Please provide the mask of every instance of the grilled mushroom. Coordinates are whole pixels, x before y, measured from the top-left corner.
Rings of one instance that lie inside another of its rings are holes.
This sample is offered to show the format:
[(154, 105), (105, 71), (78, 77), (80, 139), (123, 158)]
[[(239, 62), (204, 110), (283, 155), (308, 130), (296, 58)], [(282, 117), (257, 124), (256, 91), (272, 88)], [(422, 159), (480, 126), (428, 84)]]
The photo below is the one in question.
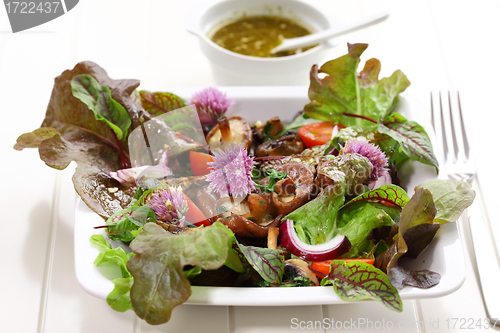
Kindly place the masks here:
[(257, 157), (271, 156), (289, 156), (299, 154), (306, 148), (297, 133), (289, 131), (291, 132), (287, 132), (279, 138), (270, 140), (261, 144), (255, 149), (255, 153)]
[(311, 281), (312, 285), (319, 286), (319, 282), (315, 274), (310, 270), (306, 261), (299, 259), (289, 259), (285, 261), (284, 273), (290, 272), (294, 277), (306, 277)]
[(223, 146), (223, 142), (229, 142), (241, 145), (248, 150), (250, 149), (252, 142), (252, 132), (247, 120), (237, 116), (230, 118), (223, 117), (218, 120), (218, 124), (207, 134), (207, 142), (211, 149), (220, 148)]
[(267, 237), (269, 227), (278, 227), (281, 216), (275, 218), (271, 215), (273, 212), (270, 193), (262, 195), (253, 193), (248, 195), (246, 199), (238, 203), (234, 202), (233, 198), (224, 198), (219, 201), (217, 210), (222, 213), (220, 221), (228, 227), (238, 236), (244, 237), (259, 238)]
[[(315, 193), (314, 175), (308, 167), (300, 163), (294, 162), (290, 162), (276, 167), (276, 171), (281, 172), (287, 172), (287, 179), (290, 179), (293, 183), (295, 187), (294, 193), (288, 190), (293, 188), (289, 185), (288, 188), (286, 185), (279, 195), (276, 191), (272, 193), (272, 202), (277, 214), (281, 214), (286, 215), (311, 200)], [(282, 184), (289, 184), (289, 181), (285, 180)]]

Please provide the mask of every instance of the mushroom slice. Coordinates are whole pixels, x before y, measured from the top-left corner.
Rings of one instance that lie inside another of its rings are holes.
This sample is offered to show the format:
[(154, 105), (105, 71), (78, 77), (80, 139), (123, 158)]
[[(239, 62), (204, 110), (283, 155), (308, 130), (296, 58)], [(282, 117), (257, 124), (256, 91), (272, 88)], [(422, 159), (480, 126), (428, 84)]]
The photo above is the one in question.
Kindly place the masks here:
[(304, 144), (296, 132), (288, 132), (278, 138), (270, 140), (261, 144), (255, 149), (255, 153), (257, 157), (272, 156), (288, 156), (300, 154), (305, 148)]
[(219, 148), (223, 148), (223, 142), (229, 142), (234, 143), (244, 147), (247, 151), (250, 149), (252, 142), (252, 131), (247, 121), (239, 116), (229, 118), (223, 117), (219, 119), (217, 125), (207, 134), (207, 142), (211, 149)]
[[(231, 229), (236, 236), (254, 238), (264, 238), (268, 236), (268, 229), (272, 227), (278, 227), (280, 220), (279, 218), (274, 219), (271, 223), (266, 226), (262, 226), (240, 215), (235, 214), (231, 213), (229, 217), (225, 218), (221, 218), (220, 221), (230, 229)], [(279, 217), (282, 218), (282, 216)]]
[(319, 286), (319, 282), (315, 274), (310, 270), (306, 261), (299, 259), (289, 259), (285, 261), (284, 273), (290, 272), (294, 277), (306, 277), (311, 281), (312, 285)]
[(291, 162), (278, 166), (275, 170), (279, 172), (287, 172), (287, 178), (290, 178), (296, 186), (295, 193), (292, 194), (288, 192), (282, 192), (283, 196), (273, 191), (272, 198), (273, 204), (277, 213), (285, 215), (296, 209), (313, 199), (315, 192), (314, 175), (308, 167), (300, 163), (295, 162)]

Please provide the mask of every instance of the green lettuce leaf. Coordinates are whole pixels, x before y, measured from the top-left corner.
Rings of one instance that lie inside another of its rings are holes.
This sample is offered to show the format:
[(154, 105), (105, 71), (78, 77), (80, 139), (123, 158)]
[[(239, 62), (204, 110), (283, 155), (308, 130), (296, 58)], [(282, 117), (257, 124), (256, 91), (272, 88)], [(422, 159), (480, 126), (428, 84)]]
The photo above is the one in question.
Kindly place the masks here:
[(110, 282), (114, 283), (114, 288), (107, 297), (106, 301), (111, 308), (120, 312), (124, 312), (128, 310), (132, 310), (132, 306), (130, 296), (130, 289), (133, 283), (133, 278), (128, 270), (126, 266), (129, 259), (135, 255), (132, 253), (127, 253), (120, 247), (113, 249), (103, 236), (98, 234), (90, 236), (90, 243), (98, 247), (102, 250), (94, 262), (95, 267), (107, 262), (114, 262), (120, 269), (122, 277), (114, 279)]
[(281, 251), (274, 249), (251, 246), (245, 246), (239, 243), (237, 243), (240, 250), (250, 264), (265, 281), (273, 285), (281, 283), (284, 271), (285, 262)]
[(403, 308), (403, 304), (397, 289), (392, 286), (386, 274), (372, 265), (359, 261), (354, 261), (347, 263), (341, 260), (332, 260), (331, 269), (329, 275), (321, 281), (322, 285), (332, 284), (335, 292), (343, 301), (354, 301), (372, 299), (380, 302), (393, 311), (402, 312)]
[(127, 112), (124, 107), (111, 97), (111, 92), (109, 88), (98, 83), (98, 81), (91, 76), (86, 74), (82, 74), (74, 77), (71, 81), (72, 92), (74, 96), (87, 105), (90, 110), (94, 112), (96, 119), (103, 121), (108, 124), (115, 133), (118, 139), (122, 140), (125, 139), (131, 124), (131, 120)]
[[(397, 96), (411, 84), (404, 74), (398, 70), (389, 77), (378, 80), (381, 64), (376, 58), (368, 60), (363, 70), (358, 75), (357, 70), (361, 55), (369, 45), (365, 44), (348, 44), (348, 54), (325, 63), (320, 69), (315, 65), (311, 68), (309, 95), (310, 103), (306, 105), (304, 111), (306, 115), (312, 118), (340, 123), (346, 126), (361, 125), (384, 118), (391, 112), (397, 100)], [(319, 79), (318, 73), (328, 74), (323, 79)], [(358, 116), (359, 117), (346, 116), (346, 114)], [(370, 121), (361, 117), (370, 118)]]
[(120, 312), (124, 312), (128, 310), (133, 310), (133, 309), (130, 297), (130, 290), (133, 284), (134, 280), (132, 276), (127, 277), (117, 278), (111, 281), (114, 285), (113, 290), (108, 295), (106, 299), (107, 304), (114, 310)]
[(199, 267), (204, 270), (213, 270), (219, 268), (226, 262), (228, 250), (228, 235), (225, 226), (217, 222), (208, 227), (193, 230), (187, 233), (175, 235), (167, 232), (161, 227), (153, 223), (147, 223), (141, 230), (135, 239), (131, 242), (130, 247), (137, 254), (128, 262), (127, 267), (134, 278), (134, 284), (130, 292), (133, 309), (139, 317), (154, 325), (169, 322), (173, 308), (187, 300), (191, 293), (191, 285), (183, 271), (183, 267), (187, 265)]
[(340, 186), (329, 186), (324, 189), (318, 197), (295, 210), (282, 219), (284, 220), (289, 219), (294, 221), (294, 224), (297, 234), (301, 240), (309, 244), (314, 245), (325, 243), (337, 235), (337, 212), (344, 203), (345, 184)]
[(98, 234), (99, 235), (92, 235), (90, 239), (90, 243), (100, 247), (102, 252), (99, 253), (94, 262), (94, 266), (99, 266), (107, 262), (114, 262), (120, 269), (122, 277), (126, 278), (131, 276), (126, 266), (128, 261), (133, 255), (133, 253), (127, 253), (120, 247), (116, 247), (114, 250), (104, 238), (103, 236)]
[(139, 91), (141, 103), (145, 110), (146, 110), (154, 117), (158, 116), (170, 111), (184, 107), (186, 104), (185, 100), (178, 96), (172, 93), (166, 92), (151, 92), (142, 90), (144, 91)]
[(379, 126), (378, 129), (380, 133), (385, 134), (389, 136), (399, 143), (399, 145), (406, 156), (413, 160), (433, 166), (438, 170), (439, 164), (433, 152), (432, 144), (424, 128), (416, 122), (406, 120), (402, 115), (395, 113), (379, 122)]
[[(386, 226), (390, 227), (392, 224), (392, 219), (385, 211), (370, 204), (366, 204), (362, 209), (358, 211), (356, 215), (352, 216), (347, 214), (340, 214), (338, 225), (338, 233), (347, 237), (352, 245), (349, 251), (341, 257), (348, 258), (359, 257), (361, 254), (370, 252), (374, 246), (374, 241), (368, 237), (374, 229), (377, 229)], [(348, 215), (348, 217), (344, 222), (343, 217)]]
[(447, 180), (438, 179), (434, 180), (431, 180), (416, 187), (415, 190), (422, 188), (428, 189), (432, 194), (437, 210), (435, 221), (443, 224), (456, 221), (465, 209), (471, 205), (474, 199), (476, 194), (471, 184), (455, 180)]

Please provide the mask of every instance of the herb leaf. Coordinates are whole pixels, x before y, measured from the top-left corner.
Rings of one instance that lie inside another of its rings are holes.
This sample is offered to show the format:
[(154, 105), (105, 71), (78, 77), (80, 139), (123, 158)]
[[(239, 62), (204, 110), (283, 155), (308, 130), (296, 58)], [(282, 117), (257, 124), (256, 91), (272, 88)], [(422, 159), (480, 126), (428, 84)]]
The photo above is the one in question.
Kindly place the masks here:
[(156, 220), (155, 212), (147, 205), (141, 206), (135, 206), (135, 205), (124, 209), (112, 215), (106, 222), (108, 226), (107, 230), (109, 238), (126, 242), (132, 241), (135, 237), (130, 232), (138, 229), (148, 222), (152, 222)]
[(262, 188), (264, 190), (269, 192), (273, 192), (274, 191), (274, 187), (277, 181), (287, 178), (287, 174), (284, 170), (284, 172), (279, 172), (274, 169), (266, 169), (265, 172), (269, 178), (269, 184), (266, 186), (257, 184), (254, 186)]
[(94, 113), (97, 120), (104, 121), (115, 133), (118, 139), (123, 140), (125, 139), (131, 124), (131, 120), (126, 110), (122, 105), (112, 98), (110, 88), (100, 84), (92, 75), (82, 74), (72, 78), (71, 85), (73, 96), (77, 98), (89, 107), (89, 109)]
[(330, 272), (327, 276), (325, 282), (322, 281), (322, 285), (332, 283), (336, 294), (344, 301), (353, 301), (369, 299), (377, 300), (393, 311), (402, 312), (403, 308), (403, 304), (400, 297), (397, 289), (392, 286), (386, 274), (372, 265), (359, 261), (354, 261), (347, 263), (341, 260), (333, 260), (331, 266)]

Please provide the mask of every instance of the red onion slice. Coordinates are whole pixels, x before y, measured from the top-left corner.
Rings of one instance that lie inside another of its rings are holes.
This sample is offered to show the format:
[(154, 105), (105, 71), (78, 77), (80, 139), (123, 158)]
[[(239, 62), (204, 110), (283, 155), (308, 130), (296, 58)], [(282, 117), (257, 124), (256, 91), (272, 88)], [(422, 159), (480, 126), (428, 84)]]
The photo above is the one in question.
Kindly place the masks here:
[(348, 239), (343, 235), (338, 235), (329, 241), (322, 244), (312, 245), (306, 243), (299, 239), (298, 235), (296, 233), (292, 220), (285, 220), (280, 226), (279, 233), (279, 237), (281, 245), (288, 249), (291, 253), (298, 257), (308, 261), (320, 261), (334, 259), (349, 251), (351, 245)]

